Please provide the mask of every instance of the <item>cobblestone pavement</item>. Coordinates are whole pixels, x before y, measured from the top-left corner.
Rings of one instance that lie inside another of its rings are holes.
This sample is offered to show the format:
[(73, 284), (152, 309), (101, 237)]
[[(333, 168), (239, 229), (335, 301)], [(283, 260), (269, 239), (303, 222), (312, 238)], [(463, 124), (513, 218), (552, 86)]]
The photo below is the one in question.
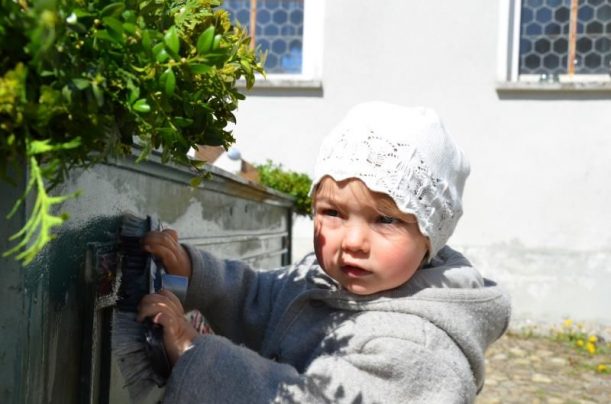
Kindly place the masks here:
[(594, 370), (598, 364), (603, 363), (610, 367), (611, 363), (611, 353), (599, 354), (592, 356), (584, 352), (579, 352), (573, 347), (548, 337), (530, 337), (509, 333), (492, 345), (486, 355), (487, 375), (484, 388), (476, 400), (476, 404), (510, 403), (545, 404), (570, 404), (611, 403), (611, 374), (598, 373)]

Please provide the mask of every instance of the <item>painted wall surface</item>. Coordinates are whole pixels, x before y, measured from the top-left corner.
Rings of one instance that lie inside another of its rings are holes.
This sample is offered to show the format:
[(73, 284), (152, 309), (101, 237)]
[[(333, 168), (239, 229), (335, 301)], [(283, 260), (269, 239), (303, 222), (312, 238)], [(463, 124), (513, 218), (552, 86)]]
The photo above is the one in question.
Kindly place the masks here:
[[(424, 105), (436, 109), (443, 118), (446, 126), (469, 156), (473, 168), (465, 190), (465, 214), (449, 244), (463, 249), (484, 274), (500, 281), (510, 289), (514, 299), (514, 318), (556, 321), (566, 316), (584, 320), (611, 322), (611, 295), (606, 291), (611, 283), (611, 150), (611, 92), (541, 91), (498, 91), (499, 54), (503, 55), (501, 7), (506, 1), (479, 0), (466, 2), (385, 0), (381, 1), (333, 0), (324, 2), (322, 45), (322, 89), (254, 89), (240, 106), (235, 134), (238, 147), (247, 161), (260, 162), (270, 159), (290, 169), (311, 174), (320, 140), (354, 103), (376, 99), (407, 105)], [(297, 222), (294, 231), (295, 248), (305, 251), (310, 244), (310, 223)]]

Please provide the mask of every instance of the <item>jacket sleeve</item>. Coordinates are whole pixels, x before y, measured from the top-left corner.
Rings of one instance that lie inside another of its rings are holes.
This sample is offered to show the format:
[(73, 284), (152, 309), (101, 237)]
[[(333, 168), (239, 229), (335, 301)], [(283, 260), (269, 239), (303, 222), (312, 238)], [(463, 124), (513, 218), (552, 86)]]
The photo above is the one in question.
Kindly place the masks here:
[(257, 271), (242, 261), (218, 259), (211, 254), (188, 245), (184, 245), (190, 255), (192, 264), (192, 274), (189, 284), (185, 305), (186, 310), (196, 309), (200, 311), (211, 325), (214, 332), (226, 336), (235, 342), (245, 344), (256, 349), (259, 345), (268, 324), (272, 311), (272, 304), (278, 275), (284, 268), (271, 271)]
[(292, 366), (264, 358), (247, 348), (236, 345), (221, 336), (207, 335), (199, 338), (192, 349), (186, 352), (176, 364), (167, 387), (164, 403), (273, 403), (369, 403), (373, 402), (448, 403), (473, 403), (476, 388), (471, 380), (464, 380), (452, 365), (441, 356), (417, 344), (392, 338), (378, 338), (368, 343), (361, 352), (344, 353), (338, 352), (317, 357), (302, 375)]

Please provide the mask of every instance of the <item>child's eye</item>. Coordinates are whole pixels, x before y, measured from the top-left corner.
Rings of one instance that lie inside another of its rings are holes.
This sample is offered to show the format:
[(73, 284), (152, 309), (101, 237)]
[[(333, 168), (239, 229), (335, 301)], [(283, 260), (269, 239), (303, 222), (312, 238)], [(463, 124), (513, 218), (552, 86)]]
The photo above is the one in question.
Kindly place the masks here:
[(324, 210), (323, 210), (322, 214), (326, 216), (336, 217), (340, 215), (339, 214), (337, 210), (331, 209), (326, 209)]
[(400, 221), (400, 219), (394, 217), (382, 215), (378, 217), (378, 223), (385, 224), (398, 224)]

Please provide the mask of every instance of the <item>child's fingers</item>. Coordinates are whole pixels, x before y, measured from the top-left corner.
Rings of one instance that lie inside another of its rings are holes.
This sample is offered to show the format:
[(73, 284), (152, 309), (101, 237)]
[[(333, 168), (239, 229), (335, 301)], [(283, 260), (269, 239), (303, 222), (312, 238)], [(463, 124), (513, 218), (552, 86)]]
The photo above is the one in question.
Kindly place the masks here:
[(178, 242), (178, 233), (173, 229), (165, 229), (161, 232), (169, 236), (174, 239), (174, 241)]
[(168, 250), (172, 250), (177, 249), (180, 245), (178, 242), (176, 232), (167, 230), (161, 232), (155, 231), (147, 233), (142, 239), (141, 244), (144, 249), (154, 254), (159, 250), (167, 249)]
[(178, 241), (178, 235), (173, 229), (167, 229), (161, 232), (149, 232), (143, 238), (141, 244), (143, 249), (148, 252), (161, 259), (167, 271), (172, 274), (190, 277), (191, 273), (191, 264), (189, 256), (183, 247)]
[(184, 313), (184, 309), (180, 300), (175, 294), (170, 291), (166, 289), (162, 289), (157, 293), (166, 297), (173, 303), (174, 307), (182, 313)]
[(183, 316), (173, 316), (161, 311), (152, 319), (155, 323), (159, 324), (163, 327), (164, 335), (164, 345), (170, 361), (172, 365), (176, 362), (181, 355), (192, 346), (194, 340), (198, 335), (197, 331), (192, 326)]
[(147, 317), (152, 317), (161, 312), (166, 313), (171, 315), (184, 316), (181, 304), (179, 303), (178, 305), (167, 297), (159, 294), (150, 294), (143, 297), (138, 306), (138, 310), (137, 321), (143, 321)]
[(197, 332), (188, 321), (185, 317), (181, 304), (177, 297), (169, 291), (165, 290), (155, 294), (151, 294), (144, 296), (139, 305), (137, 320), (142, 321), (149, 316), (153, 322), (162, 326), (164, 334), (164, 345), (171, 363), (174, 364), (178, 358), (192, 345), (193, 341), (197, 336)]

